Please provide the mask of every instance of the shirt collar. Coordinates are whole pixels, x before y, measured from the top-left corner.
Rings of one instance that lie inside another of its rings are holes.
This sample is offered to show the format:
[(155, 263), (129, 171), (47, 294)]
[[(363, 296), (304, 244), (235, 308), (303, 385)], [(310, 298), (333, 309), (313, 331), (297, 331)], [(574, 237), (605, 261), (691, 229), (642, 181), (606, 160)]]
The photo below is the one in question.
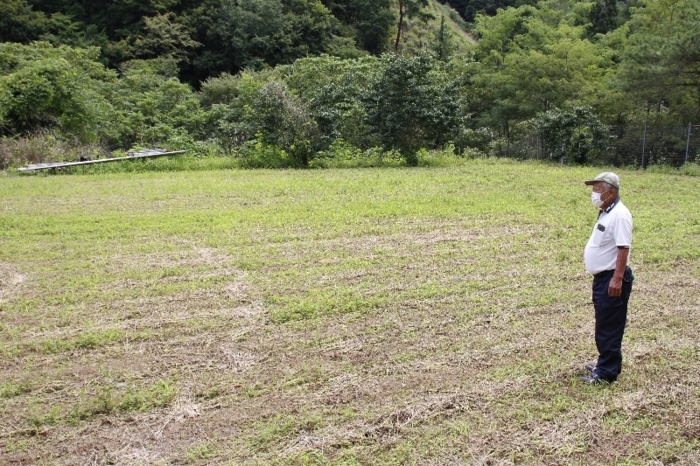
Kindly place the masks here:
[(603, 209), (600, 210), (598, 216), (599, 217), (604, 213), (609, 213), (620, 201), (620, 196), (618, 196), (613, 203), (608, 206), (607, 208), (603, 210)]

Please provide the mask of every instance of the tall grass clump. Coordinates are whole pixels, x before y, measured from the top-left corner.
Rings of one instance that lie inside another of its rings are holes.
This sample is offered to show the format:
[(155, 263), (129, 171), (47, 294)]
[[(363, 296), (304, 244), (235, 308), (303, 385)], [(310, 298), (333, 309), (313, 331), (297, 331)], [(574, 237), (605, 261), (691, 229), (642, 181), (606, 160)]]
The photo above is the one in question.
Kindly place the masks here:
[(51, 162), (64, 162), (77, 161), (81, 158), (98, 158), (108, 156), (108, 150), (95, 143), (80, 143), (79, 141), (57, 136), (49, 132), (40, 132), (30, 136), (13, 138), (3, 137), (0, 141), (0, 170), (5, 170), (31, 164)]
[(310, 166), (316, 168), (360, 168), (375, 167), (402, 166), (404, 163), (401, 154), (396, 151), (385, 151), (379, 147), (374, 147), (364, 150), (355, 146), (341, 138), (333, 141), (330, 145), (327, 150), (319, 151), (311, 162)]
[(668, 165), (651, 165), (644, 170), (648, 173), (659, 174), (678, 174), (688, 176), (700, 176), (700, 164), (696, 163), (687, 163), (678, 168)]

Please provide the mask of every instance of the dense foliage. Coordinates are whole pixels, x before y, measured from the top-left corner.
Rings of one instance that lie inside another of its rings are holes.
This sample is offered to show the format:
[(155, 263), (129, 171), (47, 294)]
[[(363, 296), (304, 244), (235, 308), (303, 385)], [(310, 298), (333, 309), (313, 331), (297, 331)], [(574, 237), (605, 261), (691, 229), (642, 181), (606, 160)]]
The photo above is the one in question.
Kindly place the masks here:
[[(0, 135), (6, 140), (50, 135), (56, 140), (95, 145), (110, 150), (140, 146), (197, 147), (247, 160), (250, 166), (308, 166), (318, 157), (378, 150), (399, 154), (407, 164), (417, 164), (420, 151), (451, 147), (458, 153), (479, 151), (494, 155), (520, 156), (534, 148), (545, 157), (575, 163), (622, 161), (602, 156), (629, 135), (624, 126), (642, 123), (685, 126), (698, 121), (700, 109), (699, 2), (692, 0), (646, 0), (577, 2), (572, 0), (450, 2), (463, 14), (467, 5), (475, 11), (472, 32), (477, 40), (472, 46), (438, 3), (419, 0), (150, 0), (142, 2), (97, 2), (9, 0), (0, 5)], [(680, 133), (662, 146), (667, 151), (678, 151), (685, 134)]]
[(28, 42), (40, 40), (77, 47), (96, 46), (102, 50), (102, 62), (114, 69), (127, 60), (170, 57), (176, 59), (181, 79), (196, 87), (208, 77), (227, 72), (233, 74), (249, 67), (257, 68), (291, 62), (304, 56), (325, 53), (340, 56), (356, 56), (367, 52), (377, 54), (385, 51), (394, 21), (392, 0), (253, 0), (146, 0), (142, 1), (8, 0), (0, 5), (0, 42)]

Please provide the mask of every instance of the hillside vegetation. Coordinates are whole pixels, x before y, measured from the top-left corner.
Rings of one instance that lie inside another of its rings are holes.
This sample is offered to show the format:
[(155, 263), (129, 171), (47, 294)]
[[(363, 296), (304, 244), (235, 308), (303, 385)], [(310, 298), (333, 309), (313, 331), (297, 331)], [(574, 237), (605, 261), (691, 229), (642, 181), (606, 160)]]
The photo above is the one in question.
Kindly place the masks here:
[(699, 42), (700, 5), (694, 0), (595, 1), (547, 0), (536, 2), (473, 2), (484, 13), (471, 13), (458, 0), (447, 3), (422, 0), (175, 0), (138, 3), (10, 0), (0, 7), (0, 168), (48, 158), (101, 157), (109, 151), (158, 146), (187, 150), (198, 155), (234, 156), (241, 166), (300, 167), (397, 156), (409, 165), (416, 165), (425, 151), (448, 149), (459, 155), (488, 155), (547, 159), (570, 163), (600, 163), (621, 165), (678, 164), (697, 161), (699, 147), (688, 143), (700, 118), (700, 67), (695, 44)]

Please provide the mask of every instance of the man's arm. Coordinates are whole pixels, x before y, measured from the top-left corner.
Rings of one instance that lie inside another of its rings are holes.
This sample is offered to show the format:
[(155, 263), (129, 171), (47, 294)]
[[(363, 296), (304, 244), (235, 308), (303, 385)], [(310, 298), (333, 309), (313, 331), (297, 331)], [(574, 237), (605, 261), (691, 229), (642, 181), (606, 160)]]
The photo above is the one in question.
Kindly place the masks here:
[(617, 297), (621, 296), (623, 279), (624, 274), (627, 264), (629, 252), (629, 248), (618, 248), (615, 271), (610, 283), (608, 292), (609, 296)]

